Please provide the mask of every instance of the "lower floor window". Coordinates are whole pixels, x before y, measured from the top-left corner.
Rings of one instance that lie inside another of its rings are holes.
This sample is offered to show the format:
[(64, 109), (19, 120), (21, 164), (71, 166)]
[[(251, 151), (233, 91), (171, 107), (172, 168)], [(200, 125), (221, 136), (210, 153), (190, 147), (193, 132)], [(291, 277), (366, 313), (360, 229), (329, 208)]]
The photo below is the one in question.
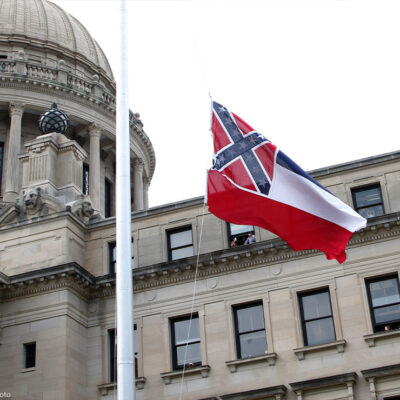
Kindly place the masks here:
[(171, 320), (171, 332), (172, 354), (173, 369), (190, 368), (197, 365), (201, 365), (201, 351), (200, 344), (199, 323), (199, 319), (197, 315), (196, 315)]
[(241, 358), (252, 357), (265, 354), (267, 351), (267, 347), (265, 327), (263, 311), (263, 305), (260, 303), (253, 303), (234, 307), (235, 332), (236, 340), (237, 358)]
[(299, 294), (304, 339), (304, 344), (307, 346), (316, 345), (331, 342), (336, 340), (336, 337), (332, 312), (329, 291), (328, 289), (321, 290)]

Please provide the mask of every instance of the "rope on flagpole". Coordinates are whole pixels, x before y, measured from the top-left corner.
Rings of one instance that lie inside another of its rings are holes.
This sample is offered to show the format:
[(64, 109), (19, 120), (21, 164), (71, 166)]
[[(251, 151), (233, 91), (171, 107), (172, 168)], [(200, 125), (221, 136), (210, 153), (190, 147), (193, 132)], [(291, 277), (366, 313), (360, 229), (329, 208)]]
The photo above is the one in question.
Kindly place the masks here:
[(189, 340), (193, 314), (194, 309), (194, 305), (196, 293), (197, 281), (198, 274), (199, 260), (201, 248), (203, 229), (204, 225), (204, 221), (206, 202), (206, 198), (204, 197), (202, 214), (201, 217), (201, 222), (200, 233), (199, 237), (197, 255), (195, 273), (191, 304), (189, 324), (187, 334), (185, 349), (183, 367), (181, 381), (180, 385), (179, 400), (183, 400), (183, 388), (184, 378), (186, 366), (188, 345)]
[(183, 4), (183, 8), (186, 19), (186, 23), (190, 32), (190, 34), (192, 41), (195, 54), (199, 64), (202, 75), (203, 80), (207, 90), (210, 99), (212, 99), (209, 83), (207, 75), (197, 43), (197, 42), (192, 26), (189, 15), (188, 10), (186, 6), (187, 2), (182, 2)]

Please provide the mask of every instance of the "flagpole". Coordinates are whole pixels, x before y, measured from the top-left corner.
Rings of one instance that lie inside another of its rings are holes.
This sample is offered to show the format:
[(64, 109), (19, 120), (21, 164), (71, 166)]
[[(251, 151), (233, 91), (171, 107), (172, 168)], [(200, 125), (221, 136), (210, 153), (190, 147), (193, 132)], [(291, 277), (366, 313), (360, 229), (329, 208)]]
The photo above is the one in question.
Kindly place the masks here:
[(128, 62), (127, 45), (127, 11), (126, 0), (120, 0), (120, 35), (119, 39), (120, 49), (120, 59), (117, 77), (116, 146), (116, 250), (117, 254), (116, 271), (116, 296), (117, 318), (117, 384), (118, 400), (135, 400), (135, 374), (133, 328), (133, 290), (131, 260), (131, 208), (130, 189), (131, 185), (130, 178), (130, 145), (128, 91), (128, 79), (127, 66)]

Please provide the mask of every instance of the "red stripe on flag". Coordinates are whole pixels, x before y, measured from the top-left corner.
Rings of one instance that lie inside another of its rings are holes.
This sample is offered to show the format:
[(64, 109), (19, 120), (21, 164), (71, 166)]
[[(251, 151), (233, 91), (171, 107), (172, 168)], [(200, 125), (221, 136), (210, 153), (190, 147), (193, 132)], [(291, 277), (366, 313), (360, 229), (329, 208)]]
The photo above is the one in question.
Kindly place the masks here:
[(255, 150), (256, 155), (257, 155), (260, 162), (263, 166), (269, 177), (271, 181), (273, 180), (274, 166), (275, 158), (276, 146), (271, 143), (268, 143), (261, 146)]
[(226, 133), (215, 114), (213, 112), (212, 118), (212, 122), (211, 129), (213, 133), (214, 141), (214, 152), (215, 154), (220, 150), (231, 143)]
[(225, 221), (241, 225), (255, 225), (268, 230), (279, 236), (289, 244), (292, 249), (296, 250), (317, 249), (325, 253), (328, 259), (335, 259), (342, 264), (346, 259), (345, 246), (352, 236), (351, 232), (333, 223), (288, 205), (239, 189), (217, 171), (210, 171), (208, 175), (208, 207), (210, 212)]
[(254, 131), (254, 129), (239, 117), (233, 113), (232, 114), (237, 124), (241, 131), (245, 134), (250, 133), (248, 132)]
[(227, 176), (240, 186), (246, 188), (250, 190), (257, 191), (257, 190), (246, 169), (243, 164), (242, 159), (238, 159), (227, 167), (223, 169), (222, 173)]

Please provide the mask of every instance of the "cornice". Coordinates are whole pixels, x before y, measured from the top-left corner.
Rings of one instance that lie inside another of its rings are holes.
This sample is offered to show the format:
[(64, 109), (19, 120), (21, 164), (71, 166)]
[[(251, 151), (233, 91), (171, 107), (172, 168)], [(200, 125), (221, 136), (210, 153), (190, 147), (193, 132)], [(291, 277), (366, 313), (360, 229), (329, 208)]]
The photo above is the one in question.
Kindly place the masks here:
[[(0, 291), (4, 300), (22, 296), (31, 295), (64, 288), (70, 288), (74, 290), (86, 299), (115, 296), (115, 274), (111, 274), (95, 277), (76, 263), (71, 263), (11, 276), (1, 275)], [(197, 279), (202, 279), (239, 271), (269, 266), (291, 260), (298, 260), (322, 254), (315, 250), (308, 250), (296, 252), (289, 248), (280, 238), (231, 249), (226, 249), (200, 255), (197, 275)], [(196, 275), (197, 256), (189, 258), (133, 269), (134, 291), (136, 292), (193, 281)], [(348, 249), (360, 246), (360, 244), (368, 244), (395, 238), (400, 236), (400, 213), (374, 218), (366, 228), (355, 234), (349, 243)]]

